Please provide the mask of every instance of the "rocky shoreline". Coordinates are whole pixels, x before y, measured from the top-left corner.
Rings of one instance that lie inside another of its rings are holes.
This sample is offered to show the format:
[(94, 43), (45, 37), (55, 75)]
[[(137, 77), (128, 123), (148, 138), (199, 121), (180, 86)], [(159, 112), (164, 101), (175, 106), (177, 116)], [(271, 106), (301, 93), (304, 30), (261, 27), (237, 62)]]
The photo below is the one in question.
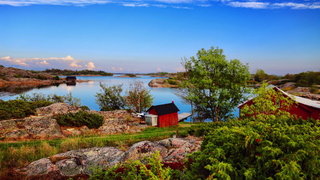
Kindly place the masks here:
[(93, 175), (93, 168), (97, 168), (99, 167), (104, 168), (111, 167), (117, 164), (132, 160), (132, 161), (139, 160), (144, 164), (148, 164), (146, 158), (151, 156), (158, 151), (160, 152), (160, 158), (163, 163), (184, 163), (187, 154), (200, 150), (201, 143), (201, 139), (192, 138), (170, 138), (162, 140), (156, 142), (144, 141), (134, 144), (126, 152), (114, 147), (96, 147), (92, 148), (68, 151), (68, 152), (58, 154), (45, 158), (40, 159), (29, 164), (26, 169), (27, 180), (42, 179), (66, 179), (76, 177), (81, 177), (85, 179), (89, 178), (89, 175)]
[[(164, 79), (155, 79), (151, 80), (148, 84), (149, 87), (158, 88), (177, 88), (180, 86), (178, 85), (172, 85), (167, 82), (166, 79), (162, 78)], [(180, 83), (180, 81), (177, 82)]]
[(127, 127), (127, 123), (124, 119), (128, 116), (132, 116), (126, 110), (104, 111), (85, 111), (91, 113), (95, 113), (104, 116), (104, 124), (98, 129), (90, 129), (85, 126), (79, 128), (61, 127), (58, 124), (56, 120), (51, 117), (55, 114), (60, 114), (75, 113), (81, 110), (81, 107), (71, 106), (64, 103), (56, 103), (49, 106), (40, 108), (37, 109), (37, 116), (32, 116), (20, 119), (16, 119), (4, 120), (0, 121), (0, 141), (30, 140), (37, 139), (50, 139), (63, 138), (71, 136), (75, 136), (91, 134), (107, 134), (107, 135), (119, 133), (133, 133), (140, 132), (148, 126), (137, 122), (130, 122)]

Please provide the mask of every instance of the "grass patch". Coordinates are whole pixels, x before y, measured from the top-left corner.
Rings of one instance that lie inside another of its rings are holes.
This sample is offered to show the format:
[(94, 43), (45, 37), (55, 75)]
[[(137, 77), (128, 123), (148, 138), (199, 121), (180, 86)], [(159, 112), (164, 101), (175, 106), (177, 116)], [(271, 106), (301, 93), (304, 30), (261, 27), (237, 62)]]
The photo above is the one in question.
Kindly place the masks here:
[[(187, 134), (190, 127), (197, 127), (190, 124), (182, 123), (178, 125), (164, 128), (148, 127), (143, 131), (139, 133), (135, 134), (121, 134), (105, 136), (96, 135), (94, 136), (87, 136), (71, 137), (63, 139), (30, 141), (26, 141), (6, 143), (0, 143), (0, 172), (10, 172), (6, 169), (20, 168), (25, 167), (30, 163), (36, 160), (56, 154), (61, 153), (72, 150), (88, 148), (95, 147), (101, 147), (110, 146), (117, 147), (124, 151), (134, 144), (138, 142), (147, 140), (152, 142), (161, 140), (170, 137), (178, 131), (182, 134)], [(0, 179), (9, 175), (4, 173), (0, 174)]]

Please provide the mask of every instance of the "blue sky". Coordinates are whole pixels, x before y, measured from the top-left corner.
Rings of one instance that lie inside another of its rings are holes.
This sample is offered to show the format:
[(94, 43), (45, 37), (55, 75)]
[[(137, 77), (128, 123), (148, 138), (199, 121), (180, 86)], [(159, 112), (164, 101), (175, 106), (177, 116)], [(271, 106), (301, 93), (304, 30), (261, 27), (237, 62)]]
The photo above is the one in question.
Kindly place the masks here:
[(181, 70), (181, 58), (195, 56), (198, 50), (202, 48), (208, 49), (212, 46), (221, 48), (228, 59), (238, 59), (243, 63), (249, 63), (250, 72), (254, 73), (259, 68), (270, 74), (283, 75), (287, 73), (297, 73), (305, 71), (320, 71), (320, 0), (290, 0), (286, 1), (250, 0), (133, 0), (116, 1), (112, 0), (0, 0), (0, 64), (8, 66), (26, 69), (45, 69), (49, 68), (72, 69), (85, 69), (102, 70), (110, 72), (155, 72), (159, 71), (176, 72)]

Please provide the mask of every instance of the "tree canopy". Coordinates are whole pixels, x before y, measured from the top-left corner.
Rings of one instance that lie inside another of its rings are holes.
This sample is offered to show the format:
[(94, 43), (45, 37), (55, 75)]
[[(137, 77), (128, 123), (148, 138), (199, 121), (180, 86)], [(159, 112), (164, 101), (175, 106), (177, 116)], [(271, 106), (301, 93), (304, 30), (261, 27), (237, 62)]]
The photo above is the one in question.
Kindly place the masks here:
[(123, 84), (119, 85), (108, 86), (100, 82), (100, 87), (103, 88), (99, 91), (101, 92), (95, 95), (96, 99), (96, 102), (99, 106), (101, 111), (105, 111), (121, 109), (124, 108), (125, 104), (125, 100), (124, 97), (121, 96), (122, 88)]
[(154, 98), (151, 96), (150, 91), (145, 88), (142, 81), (136, 80), (130, 83), (130, 85), (129, 89), (126, 93), (125, 100), (126, 98), (126, 106), (127, 106), (132, 110), (135, 112), (140, 112), (144, 111), (149, 107), (152, 105), (153, 101)]
[(252, 90), (246, 87), (246, 81), (250, 79), (249, 69), (248, 65), (243, 65), (240, 61), (236, 59), (228, 61), (223, 53), (222, 49), (212, 47), (208, 50), (203, 49), (199, 50), (196, 57), (192, 56), (190, 60), (186, 60), (183, 64), (187, 75), (188, 80), (184, 80), (182, 87), (187, 88), (189, 93), (187, 99), (195, 104), (195, 111), (198, 112), (198, 116), (201, 115), (202, 119), (210, 119), (213, 121), (220, 121), (232, 117), (232, 113), (238, 105), (246, 100), (246, 93), (248, 93)]

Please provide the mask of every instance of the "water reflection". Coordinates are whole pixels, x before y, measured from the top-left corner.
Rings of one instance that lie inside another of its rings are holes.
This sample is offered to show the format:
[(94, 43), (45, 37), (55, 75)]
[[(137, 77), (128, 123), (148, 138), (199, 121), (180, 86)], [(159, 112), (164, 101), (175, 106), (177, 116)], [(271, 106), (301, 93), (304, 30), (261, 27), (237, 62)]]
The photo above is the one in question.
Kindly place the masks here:
[[(130, 84), (134, 79), (137, 79), (143, 82), (145, 87), (151, 90), (151, 95), (156, 98), (154, 100), (154, 105), (169, 103), (173, 101), (175, 102), (176, 106), (180, 109), (179, 113), (186, 112), (191, 112), (191, 106), (187, 104), (183, 104), (180, 100), (180, 98), (175, 95), (174, 92), (177, 89), (167, 88), (152, 88), (147, 85), (153, 79), (157, 79), (157, 77), (153, 77), (143, 76), (139, 78), (126, 78), (115, 77), (93, 76), (80, 76), (76, 79), (86, 80), (90, 80), (92, 81), (78, 83), (74, 86), (70, 86), (66, 84), (62, 84), (54, 86), (34, 88), (34, 87), (24, 87), (15, 88), (11, 87), (6, 89), (0, 89), (0, 94), (0, 99), (5, 100), (14, 99), (20, 93), (25, 93), (29, 94), (36, 93), (50, 94), (65, 95), (71, 92), (73, 96), (81, 99), (81, 104), (88, 106), (92, 110), (99, 110), (99, 106), (95, 103), (95, 97), (96, 93), (100, 92), (100, 82), (107, 85), (114, 85), (123, 84), (123, 90), (122, 95), (124, 95)], [(12, 92), (11, 94), (5, 93), (1, 93), (2, 92)], [(238, 115), (238, 110), (234, 114)], [(189, 118), (187, 121), (191, 120)], [(16, 90), (9, 90), (14, 89)]]
[(76, 84), (76, 81), (71, 81), (70, 83), (70, 81), (65, 84), (68, 86), (76, 86), (77, 82)]
[(11, 96), (23, 93), (25, 93), (33, 89), (37, 89), (50, 88), (50, 84), (49, 86), (47, 85), (33, 86), (35, 85), (18, 85), (20, 86), (14, 85), (10, 85), (12, 86), (0, 87), (0, 97), (5, 99), (6, 96)]

